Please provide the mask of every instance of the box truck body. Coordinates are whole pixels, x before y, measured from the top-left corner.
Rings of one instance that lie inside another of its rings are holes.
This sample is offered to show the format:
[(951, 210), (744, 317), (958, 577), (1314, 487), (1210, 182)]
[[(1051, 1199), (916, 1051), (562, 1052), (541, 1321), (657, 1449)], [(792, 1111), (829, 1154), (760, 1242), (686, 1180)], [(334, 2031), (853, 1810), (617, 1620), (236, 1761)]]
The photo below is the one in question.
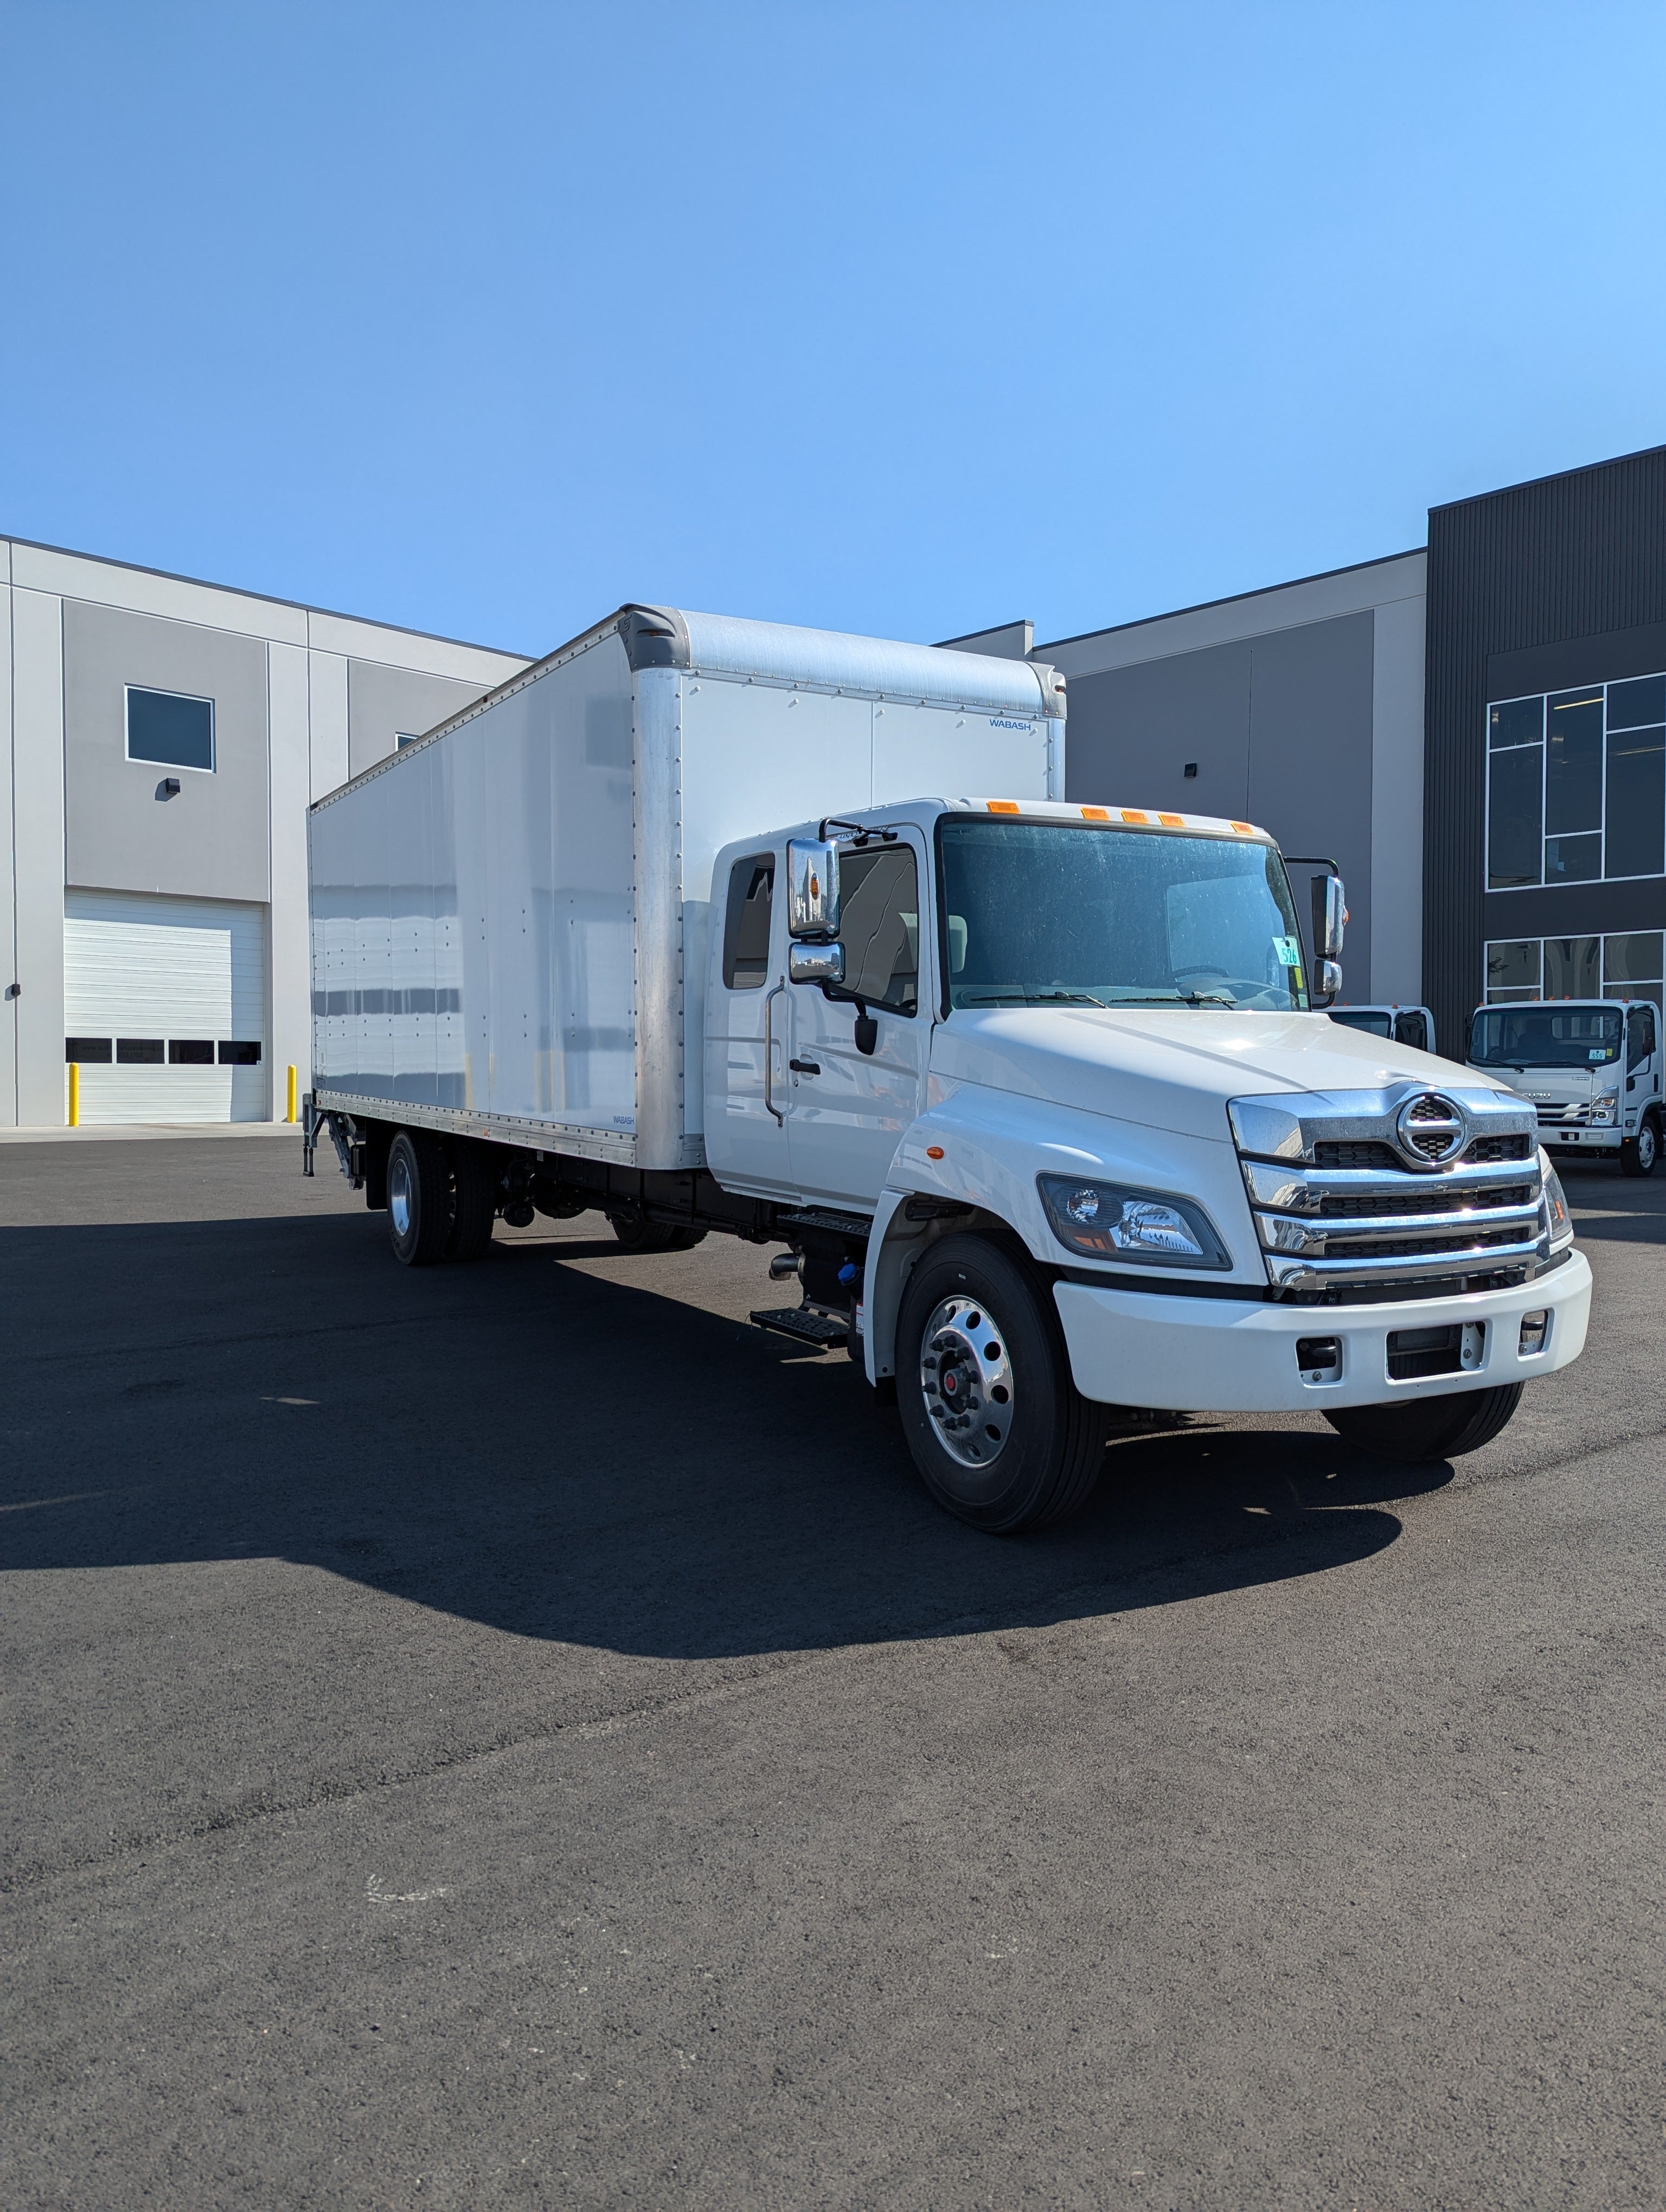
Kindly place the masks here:
[(936, 790), (995, 789), (1024, 799), (1063, 793), (1062, 692), (1049, 668), (1020, 662), (693, 613), (633, 607), (609, 620), (317, 804), (309, 813), (315, 1091), (371, 1116), (395, 1106), (413, 1123), (524, 1143), (540, 1134), (565, 1152), (653, 1170), (696, 1166), (702, 1158), (702, 1013), (712, 861), (722, 844), (771, 823), (848, 813)]

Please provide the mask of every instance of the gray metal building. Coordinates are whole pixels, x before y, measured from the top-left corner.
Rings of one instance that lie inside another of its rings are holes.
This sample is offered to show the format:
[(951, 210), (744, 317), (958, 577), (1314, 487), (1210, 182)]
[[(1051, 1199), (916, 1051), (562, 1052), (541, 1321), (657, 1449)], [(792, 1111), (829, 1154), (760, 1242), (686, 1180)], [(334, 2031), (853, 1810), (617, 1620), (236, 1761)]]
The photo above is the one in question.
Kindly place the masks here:
[(305, 810), (315, 799), (527, 665), (521, 657), (20, 540), (0, 540), (0, 1126), (63, 1127), (69, 1060), (77, 1063), (83, 1123), (262, 1121), (283, 1116), (289, 1065), (306, 1087), (311, 1055)]

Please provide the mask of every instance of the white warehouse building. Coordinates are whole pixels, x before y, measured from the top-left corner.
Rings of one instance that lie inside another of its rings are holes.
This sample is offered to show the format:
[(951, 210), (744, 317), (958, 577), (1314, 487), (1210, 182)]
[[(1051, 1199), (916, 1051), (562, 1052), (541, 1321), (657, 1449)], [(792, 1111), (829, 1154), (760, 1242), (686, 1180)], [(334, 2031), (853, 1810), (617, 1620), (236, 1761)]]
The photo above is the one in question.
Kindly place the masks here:
[(261, 1121), (283, 1118), (291, 1065), (303, 1090), (310, 1077), (307, 805), (526, 666), (525, 657), (23, 541), (0, 539), (0, 967), (6, 986), (0, 1032), (0, 1127), (64, 1127), (73, 1060), (82, 1124)]

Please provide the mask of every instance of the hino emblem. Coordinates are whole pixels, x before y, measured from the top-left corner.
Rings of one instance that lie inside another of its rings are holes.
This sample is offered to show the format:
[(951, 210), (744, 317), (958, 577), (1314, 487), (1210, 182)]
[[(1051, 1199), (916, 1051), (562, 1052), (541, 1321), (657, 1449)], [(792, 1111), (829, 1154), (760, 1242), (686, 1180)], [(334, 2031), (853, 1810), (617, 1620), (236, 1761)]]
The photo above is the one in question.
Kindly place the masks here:
[(1395, 1118), (1395, 1133), (1402, 1152), (1419, 1165), (1440, 1166), (1452, 1162), (1465, 1147), (1468, 1134), (1468, 1121), (1457, 1103), (1442, 1094), (1425, 1092), (1405, 1102)]

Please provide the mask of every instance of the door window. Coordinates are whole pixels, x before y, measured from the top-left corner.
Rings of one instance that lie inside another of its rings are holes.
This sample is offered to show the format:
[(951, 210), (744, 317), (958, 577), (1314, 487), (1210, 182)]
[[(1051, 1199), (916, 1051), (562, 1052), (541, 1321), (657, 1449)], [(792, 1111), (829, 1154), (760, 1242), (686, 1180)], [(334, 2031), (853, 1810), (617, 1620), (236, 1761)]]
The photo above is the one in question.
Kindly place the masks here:
[(1629, 1018), (1627, 1069), (1633, 1072), (1650, 1058), (1654, 1049), (1654, 1017), (1651, 1012), (1639, 1009), (1633, 1012)]
[(768, 853), (743, 857), (732, 869), (727, 896), (722, 972), (725, 987), (734, 991), (761, 988), (768, 978), (775, 856)]
[(1395, 1025), (1396, 1040), (1413, 1048), (1428, 1050), (1428, 1024), (1426, 1016), (1420, 1010), (1402, 1013), (1396, 1017)]
[(873, 1006), (912, 1017), (918, 1006), (919, 905), (915, 854), (908, 845), (899, 844), (841, 854), (840, 936), (845, 949), (845, 988)]

